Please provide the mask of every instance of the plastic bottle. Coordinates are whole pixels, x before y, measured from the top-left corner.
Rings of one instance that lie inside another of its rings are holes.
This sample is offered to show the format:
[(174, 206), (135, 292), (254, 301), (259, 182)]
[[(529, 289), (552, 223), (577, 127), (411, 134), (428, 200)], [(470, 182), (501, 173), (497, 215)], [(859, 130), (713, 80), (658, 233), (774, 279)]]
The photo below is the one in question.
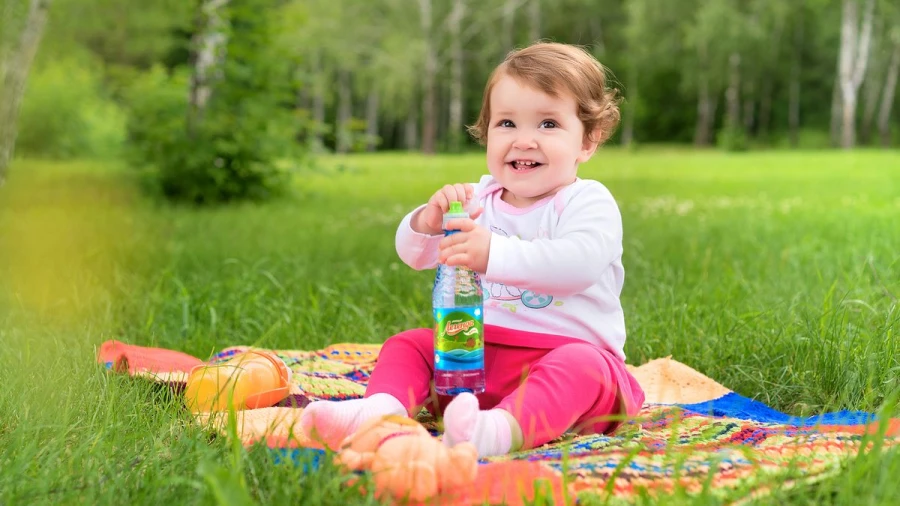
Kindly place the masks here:
[(260, 350), (249, 350), (219, 364), (206, 364), (193, 367), (189, 374), (184, 394), (186, 405), (193, 412), (225, 411), (232, 407), (237, 410), (261, 408), (272, 406), (289, 396), (292, 372), (281, 359), (273, 353)]
[[(434, 384), (436, 392), (441, 395), (455, 395), (465, 392), (477, 394), (485, 390), (483, 314), (483, 291), (480, 274), (463, 266), (455, 267), (438, 264), (433, 290), (433, 310), (435, 325), (434, 339), (435, 357)], [(469, 218), (459, 202), (451, 202), (449, 212), (444, 214), (443, 225), (445, 237), (458, 231), (446, 229), (446, 223), (453, 218)]]

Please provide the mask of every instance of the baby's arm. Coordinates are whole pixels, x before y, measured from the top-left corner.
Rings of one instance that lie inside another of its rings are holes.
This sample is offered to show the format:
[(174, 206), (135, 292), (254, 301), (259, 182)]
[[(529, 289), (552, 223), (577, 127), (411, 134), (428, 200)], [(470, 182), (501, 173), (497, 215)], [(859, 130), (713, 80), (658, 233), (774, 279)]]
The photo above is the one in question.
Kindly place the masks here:
[(494, 282), (498, 282), (541, 293), (564, 296), (581, 292), (599, 281), (610, 264), (622, 255), (622, 225), (620, 212), (614, 199), (607, 189), (599, 184), (593, 184), (585, 187), (568, 202), (560, 217), (559, 224), (553, 238), (524, 241), (514, 237), (492, 236), (486, 278)]
[(437, 266), (439, 259), (439, 245), (443, 235), (440, 226), (443, 214), (449, 207), (449, 202), (455, 200), (461, 201), (475, 220), (480, 212), (477, 200), (478, 192), (484, 183), (484, 178), (477, 184), (467, 184), (447, 185), (438, 191), (430, 198), (428, 203), (420, 206), (405, 216), (398, 228), (395, 238), (395, 246), (402, 261), (414, 269), (421, 270), (433, 268)]
[(417, 271), (436, 267), (438, 262), (439, 244), (444, 235), (431, 235), (417, 232), (412, 228), (411, 223), (418, 213), (424, 209), (425, 205), (422, 205), (405, 216), (398, 228), (395, 238), (396, 249), (402, 261)]

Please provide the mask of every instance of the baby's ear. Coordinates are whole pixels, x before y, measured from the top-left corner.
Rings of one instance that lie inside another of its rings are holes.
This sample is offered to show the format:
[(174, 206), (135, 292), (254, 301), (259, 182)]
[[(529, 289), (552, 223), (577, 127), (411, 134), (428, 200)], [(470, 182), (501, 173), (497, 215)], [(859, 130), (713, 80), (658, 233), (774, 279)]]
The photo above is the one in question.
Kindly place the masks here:
[(599, 140), (602, 139), (602, 132), (598, 127), (589, 135), (584, 135), (582, 146), (578, 159), (577, 158), (578, 163), (583, 163), (588, 161), (593, 155), (599, 145)]

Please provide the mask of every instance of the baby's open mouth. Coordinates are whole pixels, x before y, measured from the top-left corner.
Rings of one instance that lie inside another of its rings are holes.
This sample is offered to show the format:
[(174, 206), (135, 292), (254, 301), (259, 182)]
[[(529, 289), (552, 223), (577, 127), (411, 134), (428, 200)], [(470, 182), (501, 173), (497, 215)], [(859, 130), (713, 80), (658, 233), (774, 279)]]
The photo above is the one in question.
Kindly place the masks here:
[(531, 161), (514, 161), (509, 163), (512, 169), (516, 171), (525, 171), (537, 168), (543, 165), (542, 163)]

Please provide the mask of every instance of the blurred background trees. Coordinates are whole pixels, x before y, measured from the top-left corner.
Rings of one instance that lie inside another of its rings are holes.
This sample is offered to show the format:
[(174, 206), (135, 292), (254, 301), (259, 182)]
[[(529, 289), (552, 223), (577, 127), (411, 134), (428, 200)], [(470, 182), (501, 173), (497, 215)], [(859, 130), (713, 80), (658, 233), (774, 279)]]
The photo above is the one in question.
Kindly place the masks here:
[[(309, 157), (303, 153), (408, 150), (435, 153), (479, 149), (465, 134), (465, 125), (475, 120), (486, 76), (508, 51), (541, 38), (584, 45), (610, 69), (611, 82), (623, 95), (623, 122), (611, 144), (681, 144), (722, 149), (896, 147), (900, 142), (900, 116), (896, 92), (900, 62), (900, 4), (895, 0), (329, 0), (146, 0), (137, 5), (119, 0), (2, 0), (0, 155), (17, 130), (16, 154), (33, 157), (124, 157), (134, 166), (150, 168), (154, 187), (171, 197), (200, 203), (277, 194), (290, 172)], [(28, 64), (36, 32), (44, 34), (32, 65)]]

